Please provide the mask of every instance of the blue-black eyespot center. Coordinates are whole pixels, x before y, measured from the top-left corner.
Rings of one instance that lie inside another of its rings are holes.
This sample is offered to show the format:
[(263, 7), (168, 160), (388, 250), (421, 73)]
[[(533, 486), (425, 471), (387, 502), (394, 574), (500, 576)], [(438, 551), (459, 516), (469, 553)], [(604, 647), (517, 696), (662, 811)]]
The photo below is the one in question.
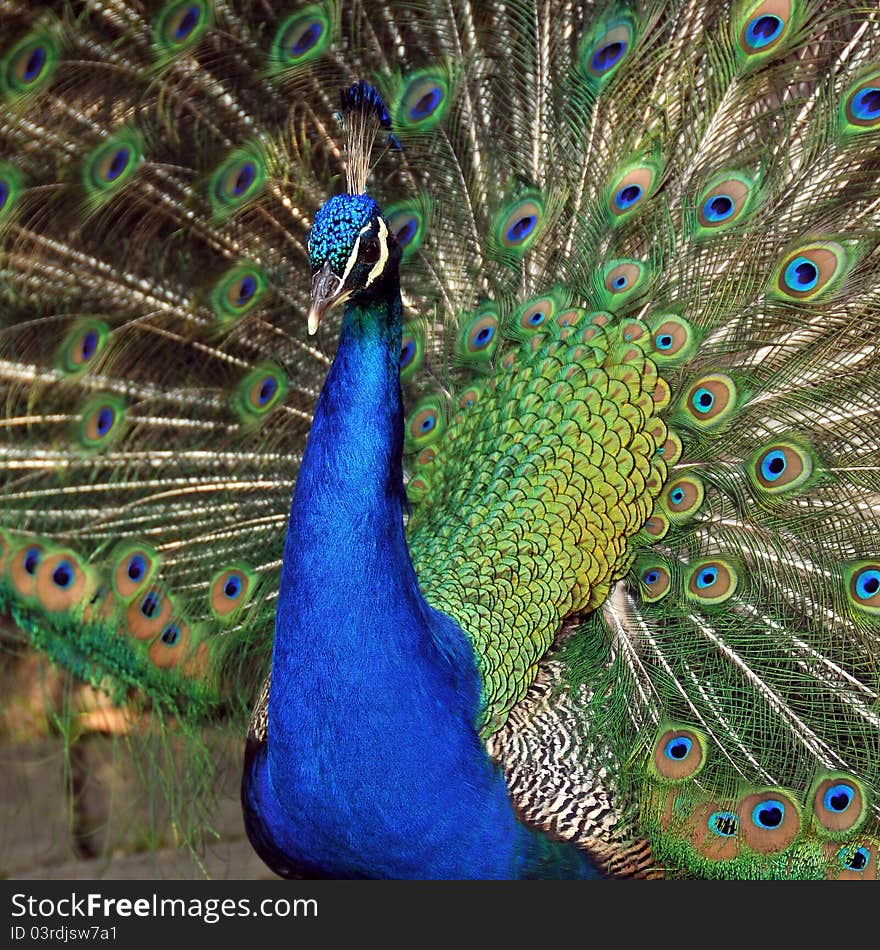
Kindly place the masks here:
[(757, 826), (766, 830), (772, 830), (777, 828), (783, 823), (785, 812), (785, 807), (782, 802), (774, 799), (759, 803), (753, 810), (752, 817), (754, 822)]
[(410, 364), (415, 357), (416, 349), (416, 343), (412, 338), (408, 338), (402, 345), (399, 363), (401, 368), (404, 368)]
[(120, 146), (114, 153), (106, 169), (104, 178), (106, 182), (110, 183), (116, 180), (126, 169), (129, 163), (131, 153), (131, 149), (127, 146)]
[(258, 395), (258, 402), (260, 406), (264, 406), (270, 401), (277, 391), (278, 385), (277, 381), (274, 376), (268, 376), (262, 381)]
[(223, 589), (225, 596), (231, 599), (235, 599), (240, 595), (242, 588), (241, 578), (237, 575), (233, 574), (228, 577)]
[(591, 58), (591, 67), (593, 71), (600, 74), (606, 72), (615, 66), (619, 62), (627, 48), (627, 44), (621, 40), (615, 40), (596, 49)]
[(199, 24), (201, 17), (201, 8), (196, 4), (191, 4), (180, 19), (174, 31), (174, 40), (179, 43), (184, 41), (189, 37)]
[(40, 44), (31, 49), (27, 57), (22, 75), (22, 79), (25, 83), (30, 84), (39, 78), (48, 59), (46, 48)]
[(869, 87), (860, 90), (853, 96), (852, 103), (852, 110), (856, 117), (865, 121), (870, 121), (880, 117), (880, 87)]
[(746, 30), (746, 40), (753, 49), (759, 49), (767, 45), (777, 38), (783, 29), (784, 23), (778, 16), (771, 14), (763, 14), (750, 22)]
[(143, 599), (140, 606), (140, 611), (145, 618), (150, 619), (156, 615), (160, 607), (160, 601), (159, 596), (155, 591), (150, 591)]
[(728, 195), (716, 195), (708, 199), (704, 207), (704, 214), (710, 221), (717, 222), (723, 221), (731, 215), (735, 208), (733, 200)]
[(256, 167), (254, 161), (245, 161), (239, 168), (234, 181), (232, 189), (232, 197), (236, 198), (240, 197), (246, 193), (253, 183), (256, 177)]
[(255, 277), (249, 274), (242, 277), (239, 283), (236, 301), (236, 306), (241, 307), (251, 300), (256, 292), (257, 286), (257, 281)]
[(787, 467), (787, 463), (784, 453), (778, 450), (775, 450), (768, 453), (763, 459), (761, 463), (762, 474), (767, 481), (776, 481), (785, 471)]
[(638, 184), (630, 184), (619, 190), (615, 196), (615, 203), (619, 210), (626, 210), (638, 201), (641, 197), (643, 193), (643, 189)]
[(865, 846), (859, 846), (854, 849), (844, 848), (840, 853), (840, 859), (843, 866), (848, 869), (858, 872), (864, 871), (868, 866), (870, 862), (870, 852)]
[(80, 352), (81, 359), (85, 361), (89, 360), (96, 353), (98, 342), (98, 333), (94, 330), (88, 330), (81, 339)]
[(839, 783), (826, 791), (823, 797), (823, 804), (830, 811), (840, 814), (847, 810), (854, 800), (854, 792), (850, 785)]
[(59, 588), (63, 590), (69, 588), (73, 582), (75, 576), (73, 567), (68, 561), (64, 560), (59, 563), (55, 568), (52, 575), (53, 583)]
[(301, 32), (298, 35), (290, 48), (290, 52), (293, 57), (299, 57), (313, 48), (317, 44), (321, 37), (323, 32), (323, 24), (319, 21), (313, 21)]
[(34, 576), (42, 558), (41, 550), (37, 548), (30, 548), (25, 554), (22, 562), (24, 569), (29, 575)]
[(474, 345), (478, 348), (485, 348), (492, 339), (494, 335), (495, 329), (492, 325), (482, 327), (474, 337)]
[(417, 222), (413, 219), (409, 219), (396, 233), (396, 238), (399, 245), (403, 247), (410, 243), (416, 234), (417, 228)]
[(713, 812), (709, 817), (708, 822), (709, 830), (721, 837), (735, 837), (738, 831), (738, 817), (735, 813), (728, 811)]
[(179, 627), (175, 624), (168, 624), (163, 630), (160, 636), (161, 641), (168, 646), (174, 646), (179, 641), (181, 633)]
[(718, 578), (718, 573), (717, 569), (713, 567), (705, 568), (699, 572), (696, 582), (698, 587), (702, 589), (708, 588), (715, 584)]
[(512, 243), (518, 243), (524, 240), (531, 234), (537, 222), (537, 216), (533, 214), (525, 215), (517, 220), (511, 225), (506, 234), (507, 240)]
[(426, 118), (433, 114), (439, 106), (443, 98), (443, 90), (439, 87), (434, 87), (422, 95), (413, 106), (409, 109), (409, 117), (414, 121), (418, 121)]
[(111, 407), (105, 406), (98, 410), (96, 422), (96, 430), (99, 437), (103, 437), (109, 432), (113, 425), (115, 418), (115, 412)]
[(791, 288), (797, 291), (803, 291), (811, 289), (818, 282), (819, 271), (816, 265), (811, 261), (802, 257), (798, 257), (788, 265), (785, 271), (785, 282)]
[(137, 554), (132, 556), (129, 560), (126, 573), (130, 580), (136, 582), (143, 578), (146, 571), (146, 562), (142, 555)]
[(683, 761), (689, 754), (693, 745), (692, 740), (685, 736), (671, 738), (664, 747), (664, 754), (669, 758), (676, 761)]
[(867, 600), (872, 598), (880, 592), (880, 571), (873, 569), (866, 569), (857, 576), (856, 583), (856, 594), (862, 599)]

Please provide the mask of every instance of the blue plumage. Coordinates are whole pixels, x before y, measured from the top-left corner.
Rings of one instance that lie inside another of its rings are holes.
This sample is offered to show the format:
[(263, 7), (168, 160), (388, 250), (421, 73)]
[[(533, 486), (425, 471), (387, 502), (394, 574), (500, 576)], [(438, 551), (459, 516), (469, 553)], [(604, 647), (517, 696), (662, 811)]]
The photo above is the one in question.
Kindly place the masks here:
[[(263, 745), (251, 749), (242, 796), (253, 843), (276, 870), (343, 877), (502, 878), (554, 874), (555, 850), (565, 867), (590, 874), (592, 865), (571, 846), (550, 843), (517, 822), (502, 773), (490, 760), (476, 732), (481, 691), (471, 643), (456, 623), (424, 602), (407, 548), (403, 516), (403, 409), (399, 378), (401, 309), (396, 256), (392, 253), (380, 280), (354, 296), (346, 308), (338, 350), (318, 401), (291, 505), (278, 603), (267, 730)], [(343, 268), (362, 229), (379, 223), (375, 202), (358, 195), (332, 197), (316, 216), (310, 249), (313, 270), (330, 261)]]

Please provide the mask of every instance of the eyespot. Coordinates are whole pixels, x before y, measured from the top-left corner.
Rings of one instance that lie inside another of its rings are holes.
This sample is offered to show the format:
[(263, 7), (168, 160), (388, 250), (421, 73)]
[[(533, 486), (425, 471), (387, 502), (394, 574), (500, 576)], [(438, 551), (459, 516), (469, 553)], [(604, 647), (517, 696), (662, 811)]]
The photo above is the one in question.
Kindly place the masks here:
[(631, 167), (623, 172), (612, 184), (608, 201), (608, 208), (614, 218), (622, 219), (643, 205), (646, 198), (652, 193), (657, 176), (657, 169), (649, 165), (645, 164)]
[(842, 124), (847, 131), (857, 133), (877, 128), (880, 124), (880, 70), (875, 70), (865, 75), (849, 88), (843, 97), (841, 107)]
[(672, 466), (677, 463), (681, 456), (682, 452), (682, 444), (681, 440), (676, 433), (667, 430), (665, 440), (660, 446), (657, 451), (662, 458), (668, 470)]
[(450, 92), (448, 83), (441, 73), (428, 71), (415, 74), (406, 82), (401, 93), (397, 111), (399, 128), (426, 130), (434, 127), (444, 116), (449, 106)]
[(107, 395), (94, 397), (87, 402), (80, 415), (77, 430), (78, 439), (83, 448), (96, 451), (104, 448), (116, 440), (123, 431), (126, 412), (125, 404), (118, 397)]
[(693, 778), (702, 768), (705, 763), (707, 753), (704, 737), (694, 730), (686, 728), (668, 728), (662, 730), (655, 742), (652, 763), (652, 771), (655, 778), (668, 782), (679, 782)]
[(799, 835), (801, 828), (801, 819), (799, 811), (794, 801), (780, 789), (771, 789), (751, 794), (743, 798), (737, 807), (737, 811), (743, 818), (740, 829), (744, 842), (754, 851), (760, 854), (767, 854), (781, 851), (788, 847)]
[(876, 839), (864, 835), (859, 841), (849, 843), (842, 847), (831, 845), (826, 846), (826, 853), (830, 859), (826, 878), (838, 880), (877, 880), (880, 876), (878, 872), (878, 843)]
[(673, 479), (668, 485), (663, 496), (670, 519), (674, 523), (681, 523), (694, 516), (700, 509), (704, 501), (705, 493), (702, 481), (694, 476), (684, 476)]
[(266, 363), (264, 366), (248, 373), (240, 383), (233, 401), (244, 423), (253, 422), (266, 416), (281, 403), (286, 395), (288, 385), (286, 376), (277, 368)]
[(312, 6), (284, 20), (277, 30), (270, 55), (270, 61), (274, 72), (301, 66), (314, 60), (327, 48), (331, 37), (330, 22), (326, 14), (320, 7)]
[(22, 180), (21, 175), (17, 168), (6, 163), (0, 163), (0, 224), (11, 217), (20, 197), (22, 189)]
[(128, 601), (143, 589), (153, 575), (158, 565), (158, 559), (156, 553), (150, 548), (143, 546), (126, 546), (115, 553), (112, 562), (112, 569), (111, 578), (113, 589), (122, 600)]
[(738, 584), (738, 573), (729, 562), (718, 558), (698, 562), (691, 567), (687, 580), (686, 593), (689, 598), (708, 604), (720, 604), (730, 599), (736, 591)]
[(77, 605), (84, 606), (90, 587), (89, 579), (84, 568), (77, 556), (68, 550), (45, 555), (38, 567), (36, 579), (35, 592), (38, 601), (44, 609), (50, 612), (58, 612), (68, 610)]
[(609, 308), (614, 309), (620, 307), (626, 299), (642, 288), (645, 281), (646, 271), (645, 266), (636, 260), (620, 259), (609, 262), (603, 267), (599, 276), (604, 293), (604, 297)]
[(408, 452), (420, 451), (426, 446), (436, 441), (445, 431), (446, 421), (440, 396), (434, 395), (426, 396), (416, 404), (407, 419), (405, 427), (405, 434), (406, 448)]
[(695, 336), (691, 325), (684, 319), (674, 314), (665, 314), (654, 320), (651, 332), (652, 358), (666, 363), (678, 360), (690, 355), (695, 348)]
[(169, 598), (160, 590), (154, 587), (148, 587), (131, 600), (127, 608), (125, 618), (127, 631), (137, 640), (151, 640), (159, 635), (171, 618), (173, 606)]
[(219, 572), (213, 579), (209, 593), (209, 603), (214, 616), (219, 620), (228, 621), (234, 619), (242, 607), (248, 602), (253, 582), (252, 574), (243, 568), (235, 566), (227, 568)]
[(421, 369), (424, 364), (426, 342), (424, 327), (419, 323), (414, 321), (403, 326), (400, 362), (400, 378), (402, 383), (408, 383)]
[(813, 469), (813, 462), (809, 452), (791, 443), (778, 442), (761, 448), (753, 460), (748, 470), (753, 485), (764, 493), (779, 494), (801, 487), (810, 479)]
[(656, 508), (641, 529), (648, 538), (652, 541), (657, 541), (665, 537), (669, 530), (670, 524), (668, 517)]
[(193, 45), (202, 37), (210, 24), (210, 12), (205, 0), (186, 0), (186, 2), (170, 3), (157, 17), (154, 28), (159, 58), (165, 58)]
[(142, 157), (142, 150), (139, 138), (129, 130), (123, 130), (109, 138), (88, 157), (84, 166), (84, 184), (93, 203), (106, 200), (119, 191), (133, 176)]
[(41, 28), (28, 34), (12, 46), (2, 61), (2, 78), (0, 78), (0, 90), (8, 101), (21, 97), (29, 96), (46, 87), (54, 74), (58, 62), (59, 52), (55, 38), (46, 29)]
[(192, 48), (204, 35), (210, 26), (212, 18), (209, 3), (205, 0), (185, 0), (167, 4), (154, 20), (153, 29), (155, 40), (155, 53), (158, 63), (163, 64), (182, 51)]
[(267, 280), (264, 273), (253, 264), (241, 264), (230, 269), (216, 282), (211, 290), (209, 300), (212, 311), (221, 325), (230, 324), (252, 310), (261, 302), (268, 288)]
[(87, 368), (103, 350), (109, 335), (109, 326), (101, 321), (88, 320), (78, 322), (66, 336), (56, 355), (56, 364), (63, 371), (70, 374), (78, 373)]
[(501, 212), (496, 218), (495, 233), (500, 246), (505, 252), (525, 253), (532, 245), (540, 233), (544, 212), (543, 204), (536, 194), (519, 200)]
[(45, 554), (45, 549), (43, 545), (35, 543), (27, 543), (13, 552), (9, 558), (8, 576), (16, 592), (23, 597), (28, 598), (32, 596), (36, 587), (36, 579), (39, 568)]
[(551, 293), (531, 298), (513, 311), (508, 320), (505, 329), (516, 339), (525, 340), (539, 333), (546, 333), (550, 323), (557, 310), (558, 306), (556, 298)]
[(471, 318), (462, 322), (457, 339), (457, 353), (460, 358), (469, 362), (487, 362), (494, 354), (498, 340), (498, 318), (497, 311), (493, 305), (484, 308)]
[[(654, 562), (637, 565), (637, 575), (639, 580), (641, 599), (647, 603), (654, 603), (659, 601), (667, 595), (671, 587), (671, 574), (667, 567), (661, 563)], [(693, 741), (688, 738), (688, 742)]]
[(469, 409), (476, 405), (480, 398), (481, 394), (480, 388), (476, 386), (470, 386), (458, 396), (456, 402), (459, 408), (464, 409)]
[(23, 90), (31, 87), (43, 77), (50, 62), (50, 52), (44, 41), (35, 41), (27, 44), (11, 57), (9, 74), (7, 76), (10, 85), (14, 85)]
[(584, 45), (581, 52), (581, 63), (587, 77), (595, 82), (605, 82), (620, 66), (632, 48), (634, 36), (633, 25), (629, 20), (621, 18), (613, 21), (598, 35), (593, 35)]
[(856, 564), (847, 569), (848, 579), (848, 591), (851, 603), (858, 608), (876, 614), (880, 613), (880, 562), (874, 561), (864, 561)]
[(739, 174), (731, 175), (717, 182), (702, 192), (697, 202), (698, 234), (707, 235), (715, 233), (731, 225), (742, 218), (750, 208), (755, 183), (746, 176)]
[(567, 328), (576, 326), (587, 318), (587, 313), (583, 308), (573, 307), (569, 307), (559, 312), (554, 320), (555, 326), (562, 330), (566, 330)]
[(189, 626), (176, 617), (165, 623), (158, 634), (148, 648), (148, 654), (153, 664), (162, 669), (169, 669), (179, 666), (191, 653), (191, 632)]
[(265, 184), (267, 176), (264, 158), (255, 147), (248, 147), (234, 152), (216, 169), (211, 178), (209, 191), (215, 215), (221, 217), (234, 213), (260, 194)]
[(395, 236), (398, 244), (402, 250), (402, 260), (407, 260), (415, 254), (423, 243), (427, 226), (427, 217), (425, 209), (415, 204), (393, 205), (388, 211), (386, 217), (389, 229)]
[(720, 374), (713, 374), (699, 379), (692, 384), (683, 399), (681, 418), (700, 428), (714, 428), (729, 418), (736, 406), (737, 394), (736, 384), (728, 377)]
[(746, 55), (766, 54), (778, 46), (788, 32), (792, 21), (791, 0), (765, 0), (749, 12), (742, 20), (738, 36), (740, 49)]
[(789, 253), (782, 261), (778, 269), (775, 287), (782, 296), (797, 300), (809, 300), (831, 290), (839, 283), (849, 267), (847, 256), (842, 246), (833, 242), (825, 242), (805, 245)]
[(868, 797), (861, 784), (855, 779), (845, 773), (832, 773), (820, 779), (813, 788), (811, 796), (814, 821), (822, 831), (832, 838), (851, 834), (859, 829), (868, 816)]

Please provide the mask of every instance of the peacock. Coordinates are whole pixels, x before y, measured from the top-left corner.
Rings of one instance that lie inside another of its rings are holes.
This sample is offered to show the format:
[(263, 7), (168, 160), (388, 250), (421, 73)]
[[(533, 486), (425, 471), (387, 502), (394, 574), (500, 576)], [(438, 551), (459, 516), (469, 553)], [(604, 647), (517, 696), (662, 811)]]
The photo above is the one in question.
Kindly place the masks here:
[(349, 878), (593, 878), (601, 876), (877, 880), (880, 828), (880, 10), (865, 0), (598, 1), (309, 0), (0, 0), (0, 480), (0, 605), (31, 648), (170, 741), (231, 727), (243, 746), (242, 813), (253, 848), (278, 876)]

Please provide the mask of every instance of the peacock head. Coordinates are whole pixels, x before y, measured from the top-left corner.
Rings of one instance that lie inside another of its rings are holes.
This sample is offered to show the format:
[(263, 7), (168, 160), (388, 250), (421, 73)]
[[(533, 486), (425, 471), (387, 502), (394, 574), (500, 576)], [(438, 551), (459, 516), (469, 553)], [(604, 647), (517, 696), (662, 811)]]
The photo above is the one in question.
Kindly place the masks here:
[(340, 194), (329, 199), (316, 213), (308, 244), (309, 258), (312, 274), (311, 306), (308, 318), (308, 333), (314, 334), (323, 315), (327, 310), (353, 296), (369, 297), (376, 294), (390, 276), (396, 276), (401, 252), (397, 242), (375, 201), (366, 194)]

